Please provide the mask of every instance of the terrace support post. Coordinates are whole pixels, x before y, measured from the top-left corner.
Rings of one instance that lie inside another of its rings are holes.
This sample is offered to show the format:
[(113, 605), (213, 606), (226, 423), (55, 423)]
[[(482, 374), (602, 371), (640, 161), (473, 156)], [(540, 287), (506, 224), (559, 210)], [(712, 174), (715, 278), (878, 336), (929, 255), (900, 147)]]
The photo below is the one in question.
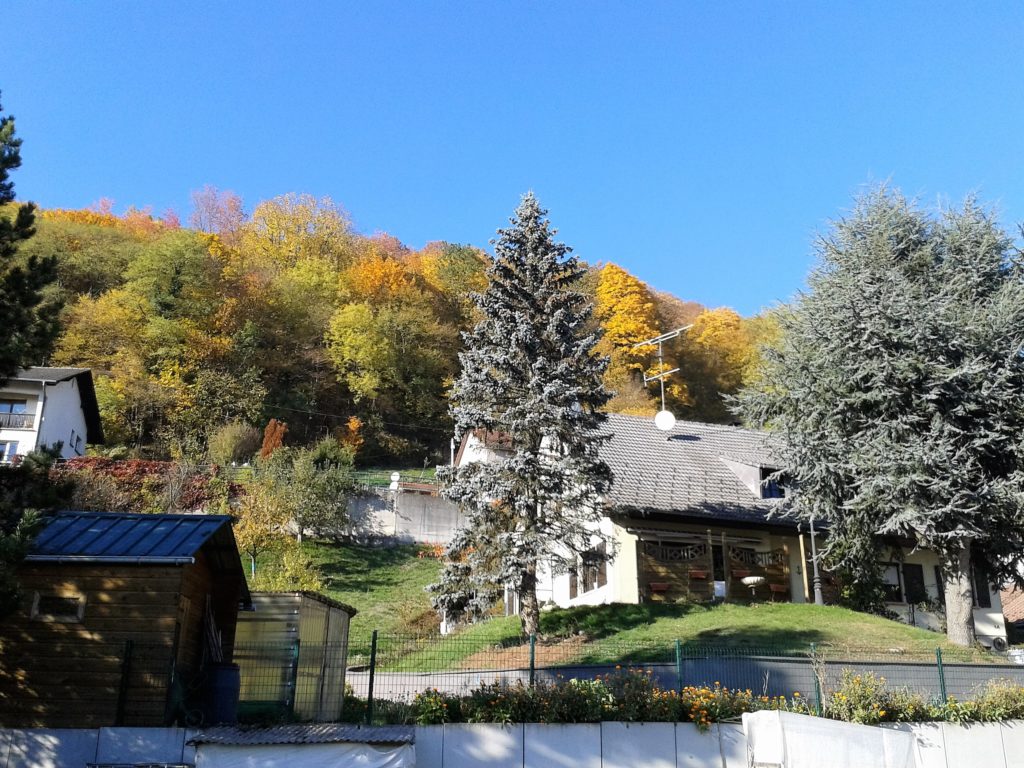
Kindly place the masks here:
[(726, 536), (724, 531), (720, 533), (723, 563), (723, 575), (725, 586), (725, 592), (723, 598), (724, 602), (728, 600), (730, 596), (730, 589), (731, 571), (729, 559), (729, 552), (726, 541)]
[(535, 656), (536, 644), (536, 633), (531, 633), (529, 637), (529, 686), (534, 688), (535, 680), (535, 664), (536, 660)]
[(372, 725), (375, 671), (377, 655), (378, 637), (378, 630), (373, 630), (371, 638), (370, 664), (368, 684), (367, 703), (365, 718), (365, 725)]
[(809, 524), (813, 576), (813, 581), (814, 601), (816, 605), (824, 605), (816, 542), (816, 533), (814, 527), (814, 521), (812, 517)]
[(126, 640), (124, 644), (120, 668), (120, 679), (115, 719), (115, 726), (123, 726), (127, 707), (133, 649), (133, 640)]
[(936, 658), (939, 686), (941, 699), (944, 704), (948, 699), (942, 654), (942, 649), (938, 646), (936, 649)]
[(683, 683), (683, 664), (682, 645), (680, 640), (676, 638), (675, 643), (676, 673), (677, 691), (682, 695)]

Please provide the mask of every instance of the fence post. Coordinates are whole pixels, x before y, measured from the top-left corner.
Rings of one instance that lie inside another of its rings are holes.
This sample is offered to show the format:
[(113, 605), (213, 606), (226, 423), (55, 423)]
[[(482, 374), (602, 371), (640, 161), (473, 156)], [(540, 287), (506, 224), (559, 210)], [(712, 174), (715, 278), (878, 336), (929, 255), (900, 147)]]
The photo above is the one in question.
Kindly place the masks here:
[(286, 709), (289, 716), (294, 715), (297, 693), (298, 670), (300, 650), (300, 640), (296, 637), (293, 648), (293, 653), (290, 668), (289, 686), (290, 686), (286, 703)]
[(373, 709), (373, 702), (375, 671), (376, 664), (378, 637), (378, 630), (373, 630), (371, 638), (370, 663), (368, 685), (367, 702), (365, 718), (365, 725), (372, 725)]
[(683, 683), (683, 670), (682, 645), (680, 639), (675, 639), (675, 651), (676, 665), (677, 691), (682, 695)]
[(823, 661), (819, 668), (816, 648), (816, 644), (812, 642), (810, 645), (812, 672), (814, 677), (815, 693), (815, 709), (816, 715), (820, 717), (822, 714), (822, 698), (821, 675), (823, 671)]
[(123, 726), (126, 712), (130, 678), (132, 656), (133, 654), (133, 640), (126, 640), (124, 644), (120, 668), (121, 672), (115, 719), (115, 725), (119, 726)]
[(948, 700), (942, 653), (941, 647), (936, 647), (936, 657), (939, 685), (941, 699), (943, 703)]
[(536, 637), (535, 633), (531, 633), (529, 637), (529, 684), (531, 688), (534, 686), (535, 680), (535, 657)]

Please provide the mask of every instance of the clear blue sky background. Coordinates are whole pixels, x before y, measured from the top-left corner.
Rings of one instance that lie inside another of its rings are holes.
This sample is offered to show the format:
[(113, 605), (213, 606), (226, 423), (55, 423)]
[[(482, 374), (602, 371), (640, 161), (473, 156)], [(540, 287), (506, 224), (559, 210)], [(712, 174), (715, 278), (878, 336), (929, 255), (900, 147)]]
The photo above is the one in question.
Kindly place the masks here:
[(48, 206), (83, 207), (103, 197), (160, 211), (172, 206), (187, 220), (190, 191), (208, 183), (240, 193), (248, 205), (291, 190), (330, 196), (346, 208), (361, 232), (387, 231), (413, 247), (438, 239), (485, 246), (527, 189), (535, 190), (564, 239), (587, 261), (616, 261), (657, 288), (713, 306), (730, 305), (747, 315), (798, 290), (810, 266), (813, 236), (847, 208), (862, 185), (888, 180), (928, 204), (960, 200), (972, 191), (997, 208), (1006, 227), (1024, 219), (1024, 5), (1014, 2), (543, 2), (65, 2), (6, 0), (0, 37), (0, 84), (5, 110), (17, 116), (25, 165), (14, 177), (19, 196)]

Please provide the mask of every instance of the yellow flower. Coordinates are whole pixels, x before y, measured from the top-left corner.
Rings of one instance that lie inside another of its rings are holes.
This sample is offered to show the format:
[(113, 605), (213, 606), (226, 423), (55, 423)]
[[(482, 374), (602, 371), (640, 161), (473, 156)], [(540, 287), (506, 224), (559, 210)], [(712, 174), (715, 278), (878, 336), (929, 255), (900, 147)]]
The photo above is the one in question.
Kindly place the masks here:
[(802, 695), (798, 692), (794, 692), (793, 696), (795, 697), (793, 698), (798, 698)]

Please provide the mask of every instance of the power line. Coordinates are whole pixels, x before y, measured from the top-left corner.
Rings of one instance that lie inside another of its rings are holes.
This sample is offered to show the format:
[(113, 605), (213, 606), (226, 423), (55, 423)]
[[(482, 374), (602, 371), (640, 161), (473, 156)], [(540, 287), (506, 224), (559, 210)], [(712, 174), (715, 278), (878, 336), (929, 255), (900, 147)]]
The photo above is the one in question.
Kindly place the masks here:
[[(273, 406), (277, 410), (281, 410), (314, 415), (321, 415), (341, 419), (347, 419), (351, 414), (346, 415), (309, 409), (302, 409), (283, 406)], [(433, 427), (425, 425), (385, 421), (381, 420), (380, 423), (390, 426), (396, 426), (414, 429), (428, 430), (450, 434), (451, 430), (439, 427)]]

